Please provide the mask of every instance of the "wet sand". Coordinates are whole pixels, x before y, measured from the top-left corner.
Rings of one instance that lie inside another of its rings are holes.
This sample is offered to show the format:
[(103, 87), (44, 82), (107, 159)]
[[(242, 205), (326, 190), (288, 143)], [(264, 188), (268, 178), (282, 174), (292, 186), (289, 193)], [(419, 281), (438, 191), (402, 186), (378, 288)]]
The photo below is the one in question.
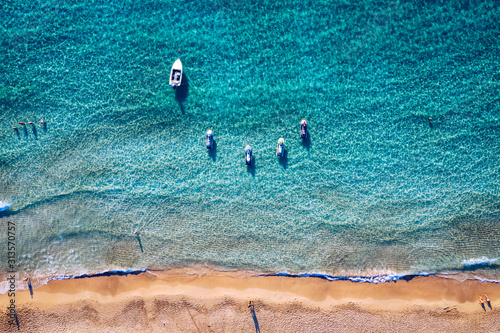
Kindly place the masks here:
[[(265, 277), (253, 276), (245, 272), (219, 272), (207, 270), (184, 270), (152, 271), (136, 275), (95, 277), (79, 279), (55, 280), (34, 290), (34, 299), (30, 297), (29, 289), (16, 292), (16, 302), (21, 332), (135, 332), (139, 331), (158, 332), (379, 332), (385, 331), (432, 332), (500, 332), (500, 313), (499, 307), (500, 284), (489, 283), (470, 280), (463, 282), (431, 276), (378, 284), (337, 281), (333, 282), (317, 278)], [(484, 310), (477, 300), (485, 291), (491, 299), (491, 309), (486, 302)], [(4, 319), (0, 323), (0, 331), (9, 331), (8, 321)], [(8, 305), (8, 295), (0, 295), (0, 304)], [(9, 329), (17, 332), (17, 327)]]

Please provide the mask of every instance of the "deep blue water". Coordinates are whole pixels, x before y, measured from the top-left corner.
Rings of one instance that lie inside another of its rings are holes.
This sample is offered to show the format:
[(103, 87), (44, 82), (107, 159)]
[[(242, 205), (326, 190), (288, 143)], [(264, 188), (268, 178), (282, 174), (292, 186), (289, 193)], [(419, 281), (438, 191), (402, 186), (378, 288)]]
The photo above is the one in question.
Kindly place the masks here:
[[(500, 270), (496, 261), (500, 256), (500, 41), (500, 3), (492, 1), (53, 1), (9, 1), (0, 3), (1, 28), (0, 99), (0, 201), (14, 204), (0, 216), (4, 239), (8, 222), (16, 223), (18, 274), (39, 277), (91, 274), (116, 270), (160, 269), (198, 265), (270, 273), (316, 273), (339, 277), (376, 277), (442, 273), (500, 281)], [(168, 84), (170, 66), (179, 57), (184, 65), (183, 87), (173, 90)], [(212, 152), (204, 148), (204, 132), (213, 128), (216, 147)], [(244, 164), (243, 149), (250, 142), (256, 162), (251, 168)], [(279, 160), (275, 155), (276, 142), (283, 135), (287, 154)], [(308, 120), (310, 140), (298, 138), (301, 119)], [(8, 270), (4, 250), (0, 270)]]

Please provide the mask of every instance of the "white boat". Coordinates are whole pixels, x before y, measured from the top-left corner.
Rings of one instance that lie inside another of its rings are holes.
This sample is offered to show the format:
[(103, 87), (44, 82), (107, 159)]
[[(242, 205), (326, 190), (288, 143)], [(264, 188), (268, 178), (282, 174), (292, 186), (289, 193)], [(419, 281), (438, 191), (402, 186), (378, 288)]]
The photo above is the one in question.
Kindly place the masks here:
[(252, 154), (252, 148), (248, 144), (245, 148), (245, 162), (247, 165), (251, 165), (253, 161)]
[(283, 157), (284, 153), (284, 140), (282, 136), (278, 141), (277, 150), (276, 156), (277, 155), (279, 157)]
[(170, 74), (169, 85), (170, 85), (175, 89), (176, 87), (181, 85), (183, 68), (180, 59), (177, 59), (174, 63), (171, 70)]
[(205, 144), (206, 142), (206, 148), (208, 149), (212, 149), (213, 147), (213, 132), (212, 130), (208, 130), (206, 134), (206, 139)]
[(304, 118), (301, 122), (300, 135), (301, 138), (303, 138), (307, 139), (308, 136), (307, 131), (307, 123), (305, 119)]

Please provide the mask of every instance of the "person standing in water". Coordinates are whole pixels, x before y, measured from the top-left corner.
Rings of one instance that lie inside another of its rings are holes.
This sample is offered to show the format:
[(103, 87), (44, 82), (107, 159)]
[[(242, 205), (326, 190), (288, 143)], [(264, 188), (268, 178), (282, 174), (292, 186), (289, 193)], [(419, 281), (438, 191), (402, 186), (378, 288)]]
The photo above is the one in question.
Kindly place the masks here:
[(31, 283), (31, 279), (28, 277), (24, 280), (27, 281), (28, 286), (30, 293), (32, 299), (33, 297), (33, 291)]

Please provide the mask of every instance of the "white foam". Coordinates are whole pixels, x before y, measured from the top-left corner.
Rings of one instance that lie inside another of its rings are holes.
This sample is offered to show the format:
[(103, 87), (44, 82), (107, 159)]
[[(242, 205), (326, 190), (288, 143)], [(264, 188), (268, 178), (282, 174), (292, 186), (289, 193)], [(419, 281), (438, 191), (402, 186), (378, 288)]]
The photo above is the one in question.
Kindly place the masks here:
[(474, 258), (462, 261), (462, 265), (469, 266), (479, 265), (483, 265), (490, 264), (495, 262), (500, 258), (496, 258), (490, 259), (487, 257), (484, 256), (479, 258)]
[(9, 203), (2, 201), (0, 201), (0, 211), (4, 211), (11, 207), (12, 205), (12, 203), (9, 204)]

